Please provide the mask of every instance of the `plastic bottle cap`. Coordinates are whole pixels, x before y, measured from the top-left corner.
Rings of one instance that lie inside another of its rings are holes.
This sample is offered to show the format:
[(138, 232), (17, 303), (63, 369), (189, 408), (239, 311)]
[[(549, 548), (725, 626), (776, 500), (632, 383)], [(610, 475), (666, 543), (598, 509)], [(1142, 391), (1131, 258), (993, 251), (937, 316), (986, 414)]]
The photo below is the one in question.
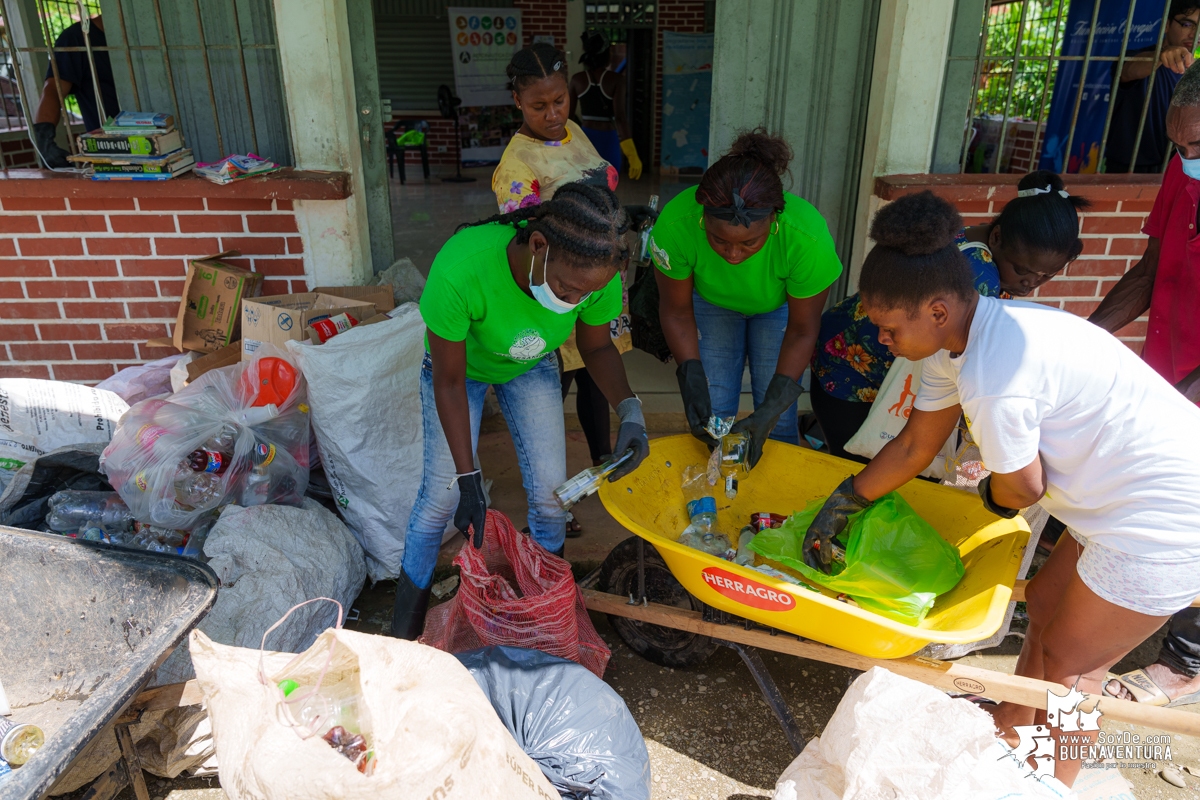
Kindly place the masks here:
[(285, 697), (289, 696), (293, 691), (299, 687), (299, 684), (293, 680), (289, 679), (281, 680), (277, 685), (283, 692)]

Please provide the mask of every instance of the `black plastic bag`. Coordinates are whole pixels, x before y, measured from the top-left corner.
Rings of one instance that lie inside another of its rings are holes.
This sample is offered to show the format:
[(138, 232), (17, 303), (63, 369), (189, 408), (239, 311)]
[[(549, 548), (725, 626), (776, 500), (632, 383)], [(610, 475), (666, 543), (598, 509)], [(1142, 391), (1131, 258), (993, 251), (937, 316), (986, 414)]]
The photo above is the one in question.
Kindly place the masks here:
[(634, 281), (629, 290), (629, 304), (631, 319), (631, 342), (633, 346), (648, 353), (664, 363), (671, 359), (671, 352), (662, 329), (659, 314), (659, 292), (656, 280), (656, 270), (651, 263), (639, 267)]
[(650, 800), (651, 778), (648, 752), (638, 726), (620, 696), (584, 666), (535, 650), (495, 645), (456, 654), (491, 701), (493, 708), (524, 751), (535, 761), (563, 798), (574, 800)]

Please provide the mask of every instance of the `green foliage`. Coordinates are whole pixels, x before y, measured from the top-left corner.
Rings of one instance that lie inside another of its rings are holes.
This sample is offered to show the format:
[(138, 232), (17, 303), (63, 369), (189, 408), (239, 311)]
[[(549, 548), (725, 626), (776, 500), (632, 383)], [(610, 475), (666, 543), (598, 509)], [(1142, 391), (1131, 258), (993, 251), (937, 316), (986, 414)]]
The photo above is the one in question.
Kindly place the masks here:
[[(1068, 0), (1020, 0), (1015, 2), (992, 6), (988, 15), (982, 80), (977, 90), (976, 115), (1003, 115), (1011, 86), (1012, 94), (1008, 109), (1008, 118), (1038, 119), (1043, 101), (1047, 105), (1052, 97), (1056, 63), (1050, 60), (1023, 60), (1032, 57), (1051, 57), (1059, 54), (1065, 28)], [(1020, 30), (1020, 58), (1015, 79), (1013, 73), (1013, 58)], [(1020, 25), (1024, 13), (1024, 26)]]

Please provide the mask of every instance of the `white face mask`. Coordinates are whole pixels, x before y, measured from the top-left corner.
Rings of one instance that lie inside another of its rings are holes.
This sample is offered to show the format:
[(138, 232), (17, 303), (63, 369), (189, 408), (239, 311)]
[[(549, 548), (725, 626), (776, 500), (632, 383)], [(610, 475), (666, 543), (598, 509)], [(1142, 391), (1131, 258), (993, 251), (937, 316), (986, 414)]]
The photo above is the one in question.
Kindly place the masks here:
[(543, 271), (543, 284), (533, 285), (533, 272), (535, 256), (531, 256), (531, 263), (528, 278), (531, 292), (533, 296), (544, 308), (559, 314), (565, 314), (571, 312), (590, 296), (590, 292), (582, 297), (578, 303), (572, 304), (562, 300), (548, 287), (548, 262), (549, 246), (547, 245)]

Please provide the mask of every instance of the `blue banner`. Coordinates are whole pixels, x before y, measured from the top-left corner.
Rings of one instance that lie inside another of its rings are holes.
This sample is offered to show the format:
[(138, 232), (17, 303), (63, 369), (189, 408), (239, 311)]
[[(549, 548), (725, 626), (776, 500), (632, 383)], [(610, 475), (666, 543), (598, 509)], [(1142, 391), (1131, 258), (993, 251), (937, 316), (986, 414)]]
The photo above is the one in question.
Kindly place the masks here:
[[(1064, 170), (1064, 156), (1083, 69), (1083, 61), (1061, 61), (1058, 66), (1039, 167), (1057, 172), (1096, 173), (1101, 163), (1100, 145), (1111, 95), (1114, 61), (1102, 61), (1089, 64), (1070, 154)], [(1101, 0), (1091, 56), (1119, 56), (1124, 38), (1130, 0)], [(1126, 52), (1156, 46), (1164, 10), (1164, 0), (1137, 0)], [(1095, 0), (1072, 0), (1067, 11), (1061, 56), (1083, 56), (1086, 52)]]

